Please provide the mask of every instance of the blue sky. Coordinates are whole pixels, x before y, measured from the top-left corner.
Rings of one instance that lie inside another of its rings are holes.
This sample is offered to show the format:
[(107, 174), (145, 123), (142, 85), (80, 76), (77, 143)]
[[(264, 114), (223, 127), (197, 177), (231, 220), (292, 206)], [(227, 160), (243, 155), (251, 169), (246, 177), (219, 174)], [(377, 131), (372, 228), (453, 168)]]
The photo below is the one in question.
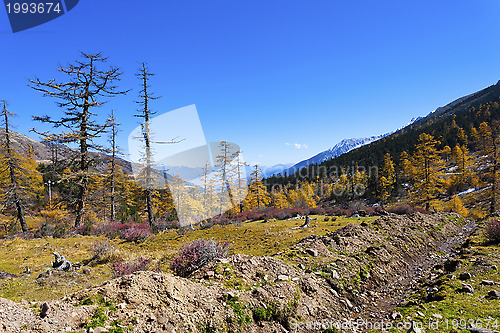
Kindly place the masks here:
[(113, 108), (122, 127), (119, 142), (126, 149), (128, 134), (139, 124), (134, 117), (139, 83), (134, 75), (141, 61), (146, 61), (156, 76), (151, 80), (152, 89), (163, 97), (151, 106), (158, 114), (195, 103), (208, 141), (228, 140), (241, 145), (247, 162), (268, 165), (300, 161), (328, 148), (344, 138), (378, 135), (403, 126), (413, 117), (424, 115), (454, 99), (494, 84), (500, 79), (500, 28), (498, 24), (499, 2), (491, 0), (469, 1), (317, 1), (270, 0), (192, 1), (188, 0), (116, 1), (81, 0), (74, 9), (56, 20), (29, 30), (12, 34), (4, 8), (0, 10), (1, 65), (0, 70), (0, 99), (8, 100), (11, 111), (19, 115), (14, 121), (19, 132), (37, 138), (29, 129), (41, 126), (31, 120), (32, 115), (57, 115), (61, 112), (53, 101), (27, 87), (27, 80), (36, 76), (44, 80), (57, 77), (56, 68), (78, 58), (79, 52), (101, 52), (109, 58), (109, 63), (120, 67), (124, 74), (119, 87), (132, 90), (127, 96), (117, 97), (98, 111), (103, 116)]

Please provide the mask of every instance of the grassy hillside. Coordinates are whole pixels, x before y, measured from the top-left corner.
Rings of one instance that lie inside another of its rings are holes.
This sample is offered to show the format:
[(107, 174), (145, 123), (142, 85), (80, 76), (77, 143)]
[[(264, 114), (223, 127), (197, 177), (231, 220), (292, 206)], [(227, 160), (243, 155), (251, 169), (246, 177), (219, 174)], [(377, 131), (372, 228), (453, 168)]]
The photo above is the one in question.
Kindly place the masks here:
[[(303, 220), (297, 219), (267, 222), (259, 221), (243, 223), (239, 225), (218, 226), (208, 229), (182, 232), (170, 231), (154, 235), (142, 243), (128, 242), (118, 239), (110, 240), (116, 251), (114, 255), (128, 261), (141, 257), (153, 259), (152, 268), (160, 261), (162, 270), (168, 271), (168, 262), (178, 251), (182, 245), (196, 239), (211, 238), (230, 242), (230, 253), (240, 253), (252, 255), (272, 255), (289, 248), (301, 239), (314, 234), (324, 235), (350, 223), (371, 222), (375, 217), (357, 218), (340, 218), (335, 221), (324, 222), (324, 216), (313, 216), (316, 220), (311, 220), (311, 227), (303, 229), (291, 229), (302, 224)], [(58, 298), (71, 292), (99, 284), (111, 278), (112, 270), (108, 263), (92, 265), (88, 274), (83, 274), (52, 283), (50, 279), (43, 282), (37, 278), (40, 274), (49, 270), (51, 261), (54, 260), (53, 252), (58, 252), (73, 262), (89, 262), (95, 254), (92, 249), (94, 244), (106, 241), (104, 236), (78, 236), (63, 238), (54, 238), (50, 237), (28, 240), (20, 238), (0, 240), (1, 255), (0, 260), (0, 271), (21, 276), (15, 279), (0, 279), (0, 296), (18, 301), (22, 299), (31, 300), (41, 300)], [(31, 270), (31, 274), (21, 274), (28, 266)]]

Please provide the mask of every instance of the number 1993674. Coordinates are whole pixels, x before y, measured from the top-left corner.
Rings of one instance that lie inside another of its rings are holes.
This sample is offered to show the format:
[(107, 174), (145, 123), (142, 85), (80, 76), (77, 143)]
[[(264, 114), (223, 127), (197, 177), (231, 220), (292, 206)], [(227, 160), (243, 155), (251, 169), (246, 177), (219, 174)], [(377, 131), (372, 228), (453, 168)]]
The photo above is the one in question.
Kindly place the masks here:
[(14, 3), (7, 3), (6, 6), (8, 14), (14, 13), (15, 14), (46, 14), (54, 12), (59, 14), (62, 10), (60, 7), (60, 3), (53, 3), (49, 2), (45, 3), (30, 3), (26, 2), (20, 3), (16, 2)]

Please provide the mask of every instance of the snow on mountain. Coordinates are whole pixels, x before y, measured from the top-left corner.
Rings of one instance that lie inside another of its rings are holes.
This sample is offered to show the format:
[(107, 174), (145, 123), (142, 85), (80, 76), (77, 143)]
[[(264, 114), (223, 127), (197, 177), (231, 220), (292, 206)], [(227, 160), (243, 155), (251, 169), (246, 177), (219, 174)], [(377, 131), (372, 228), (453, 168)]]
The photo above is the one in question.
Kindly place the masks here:
[(423, 117), (417, 116), (419, 117), (415, 117), (410, 120), (410, 121), (405, 127), (410, 125), (416, 122), (421, 119), (423, 119)]
[[(263, 178), (264, 177), (268, 177), (273, 175), (278, 174), (289, 168), (293, 166), (293, 163), (290, 163), (286, 164), (279, 164), (272, 166), (259, 166), (260, 171), (261, 170)], [(250, 165), (246, 165), (246, 173), (247, 179), (251, 179), (250, 178), (251, 173), (255, 170), (254, 166)]]
[(289, 175), (311, 164), (318, 164), (336, 157), (380, 139), (392, 133), (392, 132), (381, 135), (364, 138), (357, 138), (345, 139), (341, 141), (329, 149), (318, 154), (306, 160), (300, 162), (285, 170), (288, 175)]

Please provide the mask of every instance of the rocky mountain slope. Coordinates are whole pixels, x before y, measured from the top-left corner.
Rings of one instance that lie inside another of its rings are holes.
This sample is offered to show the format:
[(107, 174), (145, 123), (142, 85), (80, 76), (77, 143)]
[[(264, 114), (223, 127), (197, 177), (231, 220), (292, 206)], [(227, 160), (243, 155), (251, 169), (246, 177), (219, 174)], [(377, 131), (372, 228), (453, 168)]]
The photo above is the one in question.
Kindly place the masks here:
[[(32, 153), (34, 158), (37, 163), (50, 164), (54, 160), (61, 161), (66, 160), (66, 161), (77, 158), (78, 151), (61, 144), (50, 144), (46, 142), (39, 142), (27, 136), (14, 131), (10, 131), (11, 138), (13, 145), (14, 151), (18, 153), (22, 156), (26, 155), (29, 150)], [(92, 155), (98, 162), (97, 168), (99, 171), (103, 171), (110, 161), (111, 157), (103, 153), (92, 153)], [(132, 170), (130, 162), (118, 157), (117, 160), (117, 165), (119, 165), (126, 174), (131, 174)], [(4, 130), (0, 128), (0, 142), (3, 142)]]

